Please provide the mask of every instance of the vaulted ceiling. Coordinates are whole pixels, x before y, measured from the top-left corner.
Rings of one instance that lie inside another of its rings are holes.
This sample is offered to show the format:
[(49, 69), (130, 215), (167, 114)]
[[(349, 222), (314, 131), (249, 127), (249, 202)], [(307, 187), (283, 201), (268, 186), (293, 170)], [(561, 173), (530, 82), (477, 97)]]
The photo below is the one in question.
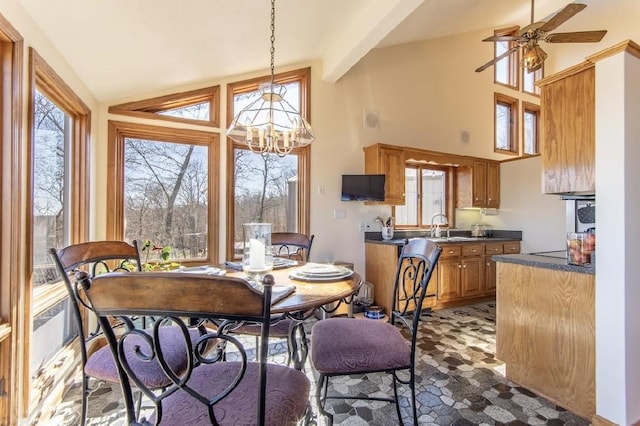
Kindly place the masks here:
[[(269, 68), (270, 0), (17, 0), (100, 102), (140, 94), (146, 94)], [(337, 81), (371, 49), (483, 29), (491, 36), (493, 28), (529, 24), (531, 8), (530, 0), (276, 0), (275, 67), (318, 60), (322, 62), (322, 79), (332, 82)], [(535, 4), (536, 21), (565, 6), (569, 0), (537, 0)], [(588, 4), (609, 0), (582, 0)]]

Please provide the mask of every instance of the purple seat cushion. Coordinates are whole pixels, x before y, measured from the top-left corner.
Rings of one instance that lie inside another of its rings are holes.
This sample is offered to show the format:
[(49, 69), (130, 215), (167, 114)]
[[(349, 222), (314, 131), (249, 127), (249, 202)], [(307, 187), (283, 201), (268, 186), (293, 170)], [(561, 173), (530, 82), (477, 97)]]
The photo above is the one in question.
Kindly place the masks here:
[[(151, 388), (157, 388), (164, 387), (170, 384), (170, 380), (166, 377), (156, 359), (149, 362), (142, 360), (134, 353), (136, 345), (139, 345), (143, 353), (148, 353), (148, 344), (141, 338), (137, 336), (131, 336), (125, 340), (125, 352), (133, 370), (145, 385)], [(183, 372), (187, 365), (186, 347), (181, 330), (175, 326), (160, 327), (160, 339), (165, 359), (174, 372)], [(105, 345), (91, 355), (88, 359), (84, 370), (86, 375), (108, 382), (119, 383), (119, 377), (109, 345)], [(196, 341), (200, 335), (198, 329), (190, 329), (189, 332), (192, 343)]]
[[(266, 396), (265, 405), (266, 409), (265, 424), (277, 426), (294, 425), (304, 416), (309, 400), (310, 383), (304, 373), (289, 367), (273, 364), (267, 364)], [(214, 412), (220, 425), (257, 425), (257, 403), (259, 395), (259, 363), (249, 362), (244, 376), (236, 388), (226, 397), (214, 405)], [(162, 401), (162, 416), (160, 425), (169, 426), (205, 425), (210, 426), (212, 422), (209, 417), (206, 405), (200, 402), (184, 390), (179, 390)], [(222, 362), (213, 364), (204, 364), (196, 367), (188, 383), (191, 388), (209, 398), (226, 387), (235, 376), (240, 366), (240, 362)], [(156, 418), (151, 418), (152, 424)]]
[(409, 367), (411, 360), (411, 350), (409, 344), (396, 327), (386, 322), (365, 319), (333, 318), (319, 321), (313, 326), (311, 336), (311, 360), (316, 370), (321, 373), (330, 375), (335, 374), (352, 374), (364, 372), (384, 371), (389, 369), (404, 368)]

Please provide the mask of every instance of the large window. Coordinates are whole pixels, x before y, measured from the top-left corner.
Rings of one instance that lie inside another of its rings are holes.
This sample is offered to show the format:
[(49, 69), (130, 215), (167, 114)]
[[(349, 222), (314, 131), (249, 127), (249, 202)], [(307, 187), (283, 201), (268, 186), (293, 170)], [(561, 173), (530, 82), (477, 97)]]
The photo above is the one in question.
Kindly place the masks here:
[(530, 72), (524, 67), (522, 67), (523, 82), (523, 86), (522, 88), (523, 92), (528, 93), (535, 95), (540, 95), (540, 88), (534, 84), (543, 78), (544, 70), (544, 66), (536, 71)]
[(514, 154), (518, 153), (517, 133), (518, 125), (518, 100), (502, 94), (495, 93), (494, 111), (495, 115), (494, 121), (495, 137), (495, 151), (503, 153)]
[(31, 392), (31, 404), (37, 404), (48, 396), (47, 389), (65, 374), (64, 369), (46, 369), (75, 334), (75, 329), (72, 323), (68, 295), (47, 252), (50, 247), (60, 248), (68, 244), (86, 240), (88, 233), (87, 209), (88, 185), (86, 172), (88, 135), (90, 115), (89, 110), (32, 48), (30, 52), (31, 65), (30, 132), (29, 215), (28, 220), (30, 260), (30, 285), (27, 293), (31, 303), (26, 307), (31, 323), (31, 336), (27, 339), (28, 345), (30, 381), (27, 387)]
[(523, 149), (522, 151), (523, 155), (534, 155), (539, 154), (539, 124), (540, 106), (526, 102), (522, 102), (523, 110)]
[(109, 157), (115, 164), (108, 170), (107, 223), (110, 238), (143, 241), (150, 240), (154, 246), (171, 248), (170, 259), (182, 262), (201, 262), (218, 263), (217, 242), (219, 146), (217, 134), (190, 130), (176, 129), (119, 122), (109, 122)]
[[(494, 68), (494, 79), (495, 83), (501, 84), (518, 90), (518, 70), (519, 66), (518, 61), (518, 51), (516, 50), (511, 54), (495, 63)], [(494, 57), (498, 57), (517, 45), (512, 41), (500, 41), (495, 43)], [(518, 29), (516, 26), (501, 30), (496, 30), (494, 33), (495, 36), (509, 36), (516, 35)]]
[[(450, 215), (448, 189), (448, 167), (410, 165), (405, 168), (405, 205), (394, 207), (395, 225), (402, 228), (416, 227), (421, 228), (430, 226), (435, 214), (445, 214), (449, 219), (449, 224), (452, 225), (452, 219)], [(441, 223), (440, 217), (435, 223)]]
[[(239, 257), (242, 241), (242, 224), (249, 222), (272, 222), (272, 232), (284, 231), (308, 233), (309, 211), (309, 147), (295, 150), (283, 157), (273, 154), (263, 155), (250, 151), (245, 144), (235, 143), (229, 139), (228, 174), (227, 235), (227, 258)], [(276, 81), (286, 88), (285, 99), (299, 110), (308, 121), (310, 73), (309, 68), (276, 76)], [(229, 85), (228, 94), (228, 117), (229, 123), (237, 112), (253, 101), (259, 95), (258, 86), (268, 78), (261, 78)]]

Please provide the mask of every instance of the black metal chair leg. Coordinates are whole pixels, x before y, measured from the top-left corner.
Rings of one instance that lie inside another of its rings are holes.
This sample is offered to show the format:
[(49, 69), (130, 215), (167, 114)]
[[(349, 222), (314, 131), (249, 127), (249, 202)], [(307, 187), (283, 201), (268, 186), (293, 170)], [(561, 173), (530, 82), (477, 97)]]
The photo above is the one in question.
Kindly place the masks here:
[(80, 425), (83, 426), (86, 424), (87, 411), (88, 399), (89, 395), (88, 384), (88, 378), (83, 372), (82, 377), (82, 403), (81, 412)]
[(414, 425), (418, 425), (417, 406), (416, 396), (415, 383), (415, 373), (413, 369), (411, 369), (410, 374), (411, 399), (411, 404), (413, 412), (413, 419)]
[(327, 399), (328, 383), (328, 376), (320, 374), (318, 379), (316, 391), (316, 397), (318, 408), (319, 413), (326, 417), (328, 426), (333, 426), (333, 415), (325, 410), (325, 404)]
[(398, 395), (397, 387), (398, 379), (397, 380), (396, 375), (395, 371), (392, 375), (393, 380), (394, 402), (395, 404), (400, 426), (403, 426), (403, 422), (401, 413)]

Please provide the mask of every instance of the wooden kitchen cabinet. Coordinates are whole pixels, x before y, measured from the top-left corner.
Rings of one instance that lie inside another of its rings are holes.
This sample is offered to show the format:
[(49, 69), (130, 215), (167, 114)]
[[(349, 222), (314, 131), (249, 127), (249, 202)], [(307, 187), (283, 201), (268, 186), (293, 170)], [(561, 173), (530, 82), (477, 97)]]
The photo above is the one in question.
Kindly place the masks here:
[(385, 174), (385, 202), (374, 202), (376, 204), (405, 205), (405, 151), (401, 148), (381, 144), (377, 144), (363, 148), (365, 153), (365, 174)]
[(484, 294), (489, 295), (496, 293), (496, 262), (491, 259), (491, 256), (499, 254), (520, 254), (520, 241), (511, 241), (506, 242), (486, 243), (485, 247), (484, 268)]
[(595, 192), (595, 68), (592, 63), (586, 62), (546, 78), (537, 83), (541, 88), (541, 134), (542, 180), (542, 193)]
[[(397, 271), (397, 264), (401, 247), (391, 244), (365, 243), (365, 280), (374, 285), (374, 303), (379, 306), (382, 306), (387, 315), (391, 310), (392, 298), (395, 275)], [(436, 305), (436, 297), (437, 267), (433, 273), (427, 288), (427, 294), (423, 302), (423, 308), (430, 308)]]
[(479, 160), (475, 160), (472, 166), (460, 166), (457, 170), (457, 208), (469, 207), (492, 208), (498, 208), (500, 201), (500, 166), (498, 162)]
[(484, 273), (483, 264), (484, 244), (466, 244), (464, 245), (444, 245), (440, 260), (438, 266), (438, 303), (452, 301), (472, 297), (481, 296), (483, 289)]

